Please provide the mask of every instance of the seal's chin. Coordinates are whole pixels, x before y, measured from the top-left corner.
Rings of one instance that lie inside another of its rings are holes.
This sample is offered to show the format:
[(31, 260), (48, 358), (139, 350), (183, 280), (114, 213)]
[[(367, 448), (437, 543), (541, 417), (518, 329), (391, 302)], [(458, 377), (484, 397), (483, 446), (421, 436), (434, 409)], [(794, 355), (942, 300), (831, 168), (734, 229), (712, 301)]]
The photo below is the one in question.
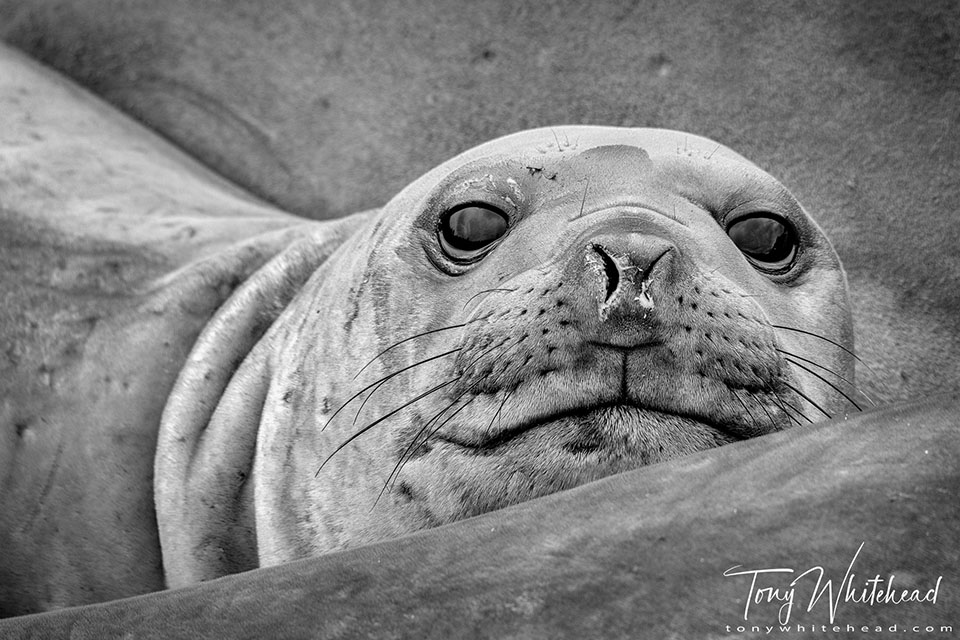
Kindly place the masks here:
[(397, 496), (410, 496), (429, 517), (431, 525), (450, 522), (575, 487), (604, 477), (723, 445), (741, 439), (706, 419), (663, 412), (626, 404), (612, 404), (584, 407), (526, 422), (498, 425), (496, 419), (478, 430), (462, 424), (434, 435), (424, 453), (404, 467), (406, 478)]
[(483, 431), (454, 430), (436, 435), (436, 440), (455, 446), (465, 454), (477, 456), (494, 456), (549, 451), (554, 458), (558, 452), (580, 458), (595, 456), (608, 461), (612, 458), (630, 461), (637, 466), (663, 461), (681, 455), (715, 447), (743, 439), (708, 417), (672, 414), (628, 404), (605, 404), (582, 408), (511, 425), (491, 425), (491, 429)]

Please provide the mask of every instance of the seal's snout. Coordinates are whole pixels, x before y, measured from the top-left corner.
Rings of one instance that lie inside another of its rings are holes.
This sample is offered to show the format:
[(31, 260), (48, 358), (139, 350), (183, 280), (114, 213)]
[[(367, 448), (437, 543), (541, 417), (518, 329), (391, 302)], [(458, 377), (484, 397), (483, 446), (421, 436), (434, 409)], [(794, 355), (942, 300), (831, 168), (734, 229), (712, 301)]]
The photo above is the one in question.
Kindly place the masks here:
[(585, 260), (597, 301), (598, 341), (619, 346), (630, 346), (649, 341), (655, 323), (656, 291), (661, 290), (665, 284), (656, 280), (665, 278), (669, 265), (672, 245), (664, 239), (637, 234), (628, 234), (594, 238), (586, 245)]

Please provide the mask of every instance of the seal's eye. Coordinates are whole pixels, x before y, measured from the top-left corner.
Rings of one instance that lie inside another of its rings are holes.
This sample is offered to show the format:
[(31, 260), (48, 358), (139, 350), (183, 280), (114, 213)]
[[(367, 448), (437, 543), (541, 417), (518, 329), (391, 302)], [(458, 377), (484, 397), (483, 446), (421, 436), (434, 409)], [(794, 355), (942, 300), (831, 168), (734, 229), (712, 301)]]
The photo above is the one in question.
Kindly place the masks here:
[(748, 215), (735, 221), (727, 228), (727, 233), (734, 243), (753, 265), (765, 271), (778, 271), (789, 267), (797, 253), (798, 243), (794, 229), (782, 218), (766, 213)]
[(444, 213), (439, 219), (438, 236), (442, 249), (451, 258), (458, 261), (474, 261), (485, 255), (506, 232), (508, 225), (508, 216), (499, 209), (483, 203), (469, 203), (458, 207)]

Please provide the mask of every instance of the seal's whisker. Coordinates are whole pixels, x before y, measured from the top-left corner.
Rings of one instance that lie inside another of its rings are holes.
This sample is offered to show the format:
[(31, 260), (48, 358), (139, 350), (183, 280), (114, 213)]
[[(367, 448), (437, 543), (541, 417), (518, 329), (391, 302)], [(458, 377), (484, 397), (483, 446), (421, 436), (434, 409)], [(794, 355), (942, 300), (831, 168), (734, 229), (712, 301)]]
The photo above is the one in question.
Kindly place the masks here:
[(748, 392), (748, 397), (751, 397), (754, 401), (764, 412), (767, 416), (770, 421), (770, 424), (777, 424), (777, 422), (770, 413), (764, 404), (760, 402), (760, 401), (756, 394), (749, 394)]
[[(395, 481), (409, 457), (446, 423), (446, 420), (436, 428), (432, 430), (418, 443), (420, 437), (430, 426), (435, 421), (458, 402), (461, 398), (479, 385), (483, 378), (476, 381), (461, 393), (450, 403), (438, 412), (419, 429), (399, 458), (397, 464), (387, 479), (386, 483), (390, 483), (392, 477)], [(464, 368), (464, 372), (468, 370), (487, 353), (503, 346), (505, 342), (501, 341), (480, 355)], [(498, 413), (510, 395), (509, 392), (497, 412)], [(464, 407), (460, 407), (451, 417), (460, 411)]]
[(739, 395), (736, 391), (736, 389), (730, 388), (731, 394), (741, 405), (750, 417), (755, 426), (758, 426), (757, 420), (753, 414), (747, 406), (739, 396)]
[(398, 462), (387, 479), (387, 484), (402, 465), (407, 457), (413, 453), (426, 442), (426, 437), (423, 441), (419, 441), (420, 436), (426, 432), (435, 421), (439, 420), (442, 415), (456, 404), (462, 397), (468, 393), (480, 383), (478, 381), (462, 392), (452, 401), (445, 406), (432, 417), (415, 433), (410, 442), (398, 458)]
[[(456, 399), (443, 409), (414, 436), (414, 440), (425, 430), (434, 419), (436, 419), (456, 403), (461, 398), (467, 393), (473, 390), (484, 378), (480, 378), (463, 391)], [(496, 349), (502, 348), (506, 341), (506, 338), (483, 352), (462, 369), (463, 372), (469, 371), (478, 361), (488, 354)]]
[(785, 360), (815, 376), (831, 387), (846, 399), (859, 411), (863, 410), (858, 404), (836, 385), (831, 382), (824, 377), (799, 362), (795, 361), (790, 357), (786, 357)]
[(814, 422), (801, 411), (788, 402), (778, 393), (774, 391), (774, 396), (786, 415), (787, 415), (796, 422), (797, 426), (801, 426), (799, 421), (791, 414), (787, 410), (788, 406), (795, 413), (806, 420), (810, 425)]
[(509, 390), (505, 396), (487, 427), (486, 432), (490, 433), (494, 421), (499, 417), (506, 402), (511, 397), (514, 390)]
[(444, 382), (436, 386), (408, 401), (372, 422), (355, 433), (342, 443), (323, 461), (315, 474), (315, 478), (322, 469), (336, 453), (340, 451), (354, 440), (385, 420), (395, 414), (407, 407), (442, 388), (458, 381), (461, 377), (457, 377)]
[[(464, 304), (462, 308), (462, 311), (466, 309), (467, 305), (473, 300), (481, 295), (496, 292), (514, 292), (518, 290), (515, 288), (493, 288), (491, 289), (483, 290), (470, 297)], [(464, 326), (463, 324), (458, 326)]]
[(435, 429), (430, 431), (423, 439), (419, 440), (420, 436), (427, 430), (429, 426), (453, 406), (479, 383), (479, 380), (459, 395), (450, 403), (438, 412), (420, 428), (406, 448), (399, 457), (396, 465), (388, 476), (373, 505), (375, 507), (380, 498), (388, 487), (395, 484), (403, 467), (415, 451), (425, 444), (429, 438), (451, 418), (476, 398), (476, 395), (465, 403)]
[(827, 342), (839, 348), (853, 357), (857, 362), (866, 365), (852, 350), (830, 339), (816, 333), (797, 328), (780, 325), (771, 324), (770, 326), (775, 329), (788, 330), (818, 338)]
[(376, 385), (370, 393), (364, 399), (361, 403), (356, 412), (352, 424), (355, 426), (363, 409), (366, 404), (370, 399), (377, 391), (382, 386), (388, 382), (390, 378), (384, 378), (379, 383), (375, 383)]
[[(869, 395), (863, 391), (855, 384), (837, 372), (812, 360), (780, 348), (776, 348), (777, 351), (787, 356), (801, 360), (833, 375), (850, 386), (855, 391), (866, 399), (871, 405), (876, 406), (877, 402)], [(855, 406), (857, 404), (850, 400)], [(799, 365), (799, 363), (793, 363)]]
[(454, 417), (474, 400), (479, 396), (475, 395), (468, 400), (436, 427), (429, 432), (424, 438), (422, 444), (426, 442), (431, 437), (434, 435)]
[(337, 409), (326, 422), (321, 429), (322, 432), (341, 411), (350, 403), (366, 391), (373, 387), (377, 386), (403, 372), (431, 361), (459, 352), (461, 348), (457, 348), (422, 360), (402, 368), (366, 386), (352, 396), (339, 407)]
[[(475, 395), (468, 400), (434, 428), (430, 430), (413, 450), (414, 452), (418, 448), (423, 445), (461, 411), (478, 397)], [(469, 389), (464, 392), (452, 403), (443, 409), (438, 415), (440, 415), (449, 409), (467, 393), (471, 390)], [(402, 468), (402, 464), (397, 472), (397, 475)]]
[(783, 404), (778, 402), (779, 405), (785, 415), (798, 426), (801, 426), (801, 424), (793, 414), (791, 414)]
[[(430, 432), (419, 442), (420, 437), (430, 426), (433, 422), (437, 420), (448, 410), (453, 406), (465, 395), (474, 389), (484, 379), (480, 378), (463, 391), (450, 403), (438, 412), (418, 430), (407, 447), (399, 457), (397, 464), (388, 476), (384, 486), (381, 490), (380, 496), (390, 483), (392, 477), (395, 481), (405, 463), (416, 449), (428, 440), (446, 421)], [(502, 340), (485, 351), (478, 356), (461, 370), (468, 371), (481, 359), (490, 352), (502, 347), (506, 340)], [(461, 375), (457, 380), (463, 379)], [(461, 410), (459, 409), (453, 415)]]
[(387, 352), (396, 347), (407, 342), (424, 336), (449, 330), (461, 328), (470, 323), (460, 323), (462, 324), (451, 325), (444, 327), (428, 330), (406, 338), (399, 341), (393, 344), (381, 351), (363, 366), (354, 377), (354, 380), (358, 378), (361, 373), (371, 364)]
[(817, 409), (827, 417), (827, 419), (832, 419), (832, 416), (828, 413), (803, 392), (786, 382), (782, 380), (782, 384), (790, 389), (800, 396)]
[[(369, 395), (364, 399), (357, 411), (354, 418), (353, 424), (356, 424), (358, 418), (363, 408), (366, 404), (380, 388), (382, 386), (391, 378), (396, 374), (430, 360), (435, 359), (440, 356), (434, 357), (409, 366), (394, 373), (382, 379), (378, 382), (373, 383), (366, 388), (368, 388), (373, 385), (376, 385)], [(458, 349), (447, 352), (441, 356), (460, 351), (459, 347)], [(481, 354), (481, 357), (486, 354)]]

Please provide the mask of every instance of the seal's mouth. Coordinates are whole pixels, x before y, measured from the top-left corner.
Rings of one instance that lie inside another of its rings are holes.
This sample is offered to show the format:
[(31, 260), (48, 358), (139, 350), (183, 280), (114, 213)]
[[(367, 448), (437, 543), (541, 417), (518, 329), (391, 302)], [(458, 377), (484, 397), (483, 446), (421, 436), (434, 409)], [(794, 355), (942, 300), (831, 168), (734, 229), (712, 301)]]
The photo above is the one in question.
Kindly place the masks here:
[(481, 456), (494, 455), (521, 439), (543, 429), (573, 424), (578, 426), (576, 438), (565, 438), (564, 448), (571, 453), (588, 453), (602, 448), (607, 440), (613, 437), (629, 435), (650, 436), (654, 441), (659, 439), (653, 432), (663, 423), (683, 423), (701, 432), (706, 431), (715, 434), (718, 445), (746, 439), (746, 436), (736, 434), (728, 425), (721, 424), (706, 416), (656, 410), (650, 408), (628, 403), (601, 403), (527, 420), (498, 430), (494, 433), (436, 433), (434, 440), (456, 446), (465, 453)]

